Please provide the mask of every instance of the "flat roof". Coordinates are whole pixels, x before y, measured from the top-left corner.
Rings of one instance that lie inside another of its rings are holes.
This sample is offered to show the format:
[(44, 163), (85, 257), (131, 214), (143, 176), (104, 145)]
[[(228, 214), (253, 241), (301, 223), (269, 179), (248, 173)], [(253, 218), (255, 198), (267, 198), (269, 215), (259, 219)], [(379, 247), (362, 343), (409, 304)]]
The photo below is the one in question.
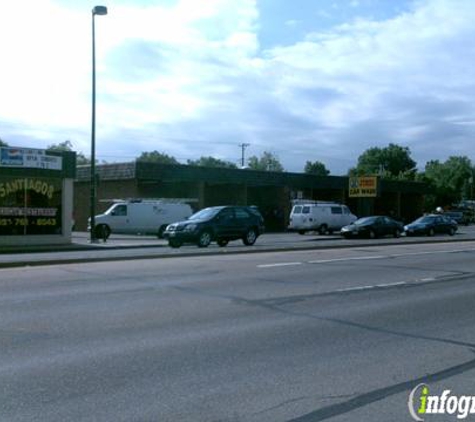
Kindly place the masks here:
[[(125, 163), (102, 164), (95, 166), (100, 180), (106, 181), (135, 179), (139, 181), (190, 182), (204, 182), (212, 184), (244, 184), (248, 186), (265, 186), (290, 187), (296, 189), (314, 188), (319, 189), (341, 190), (348, 189), (349, 178), (345, 176), (319, 176), (303, 173), (260, 171), (245, 169), (218, 168), (176, 164), (166, 164), (143, 162), (129, 162)], [(427, 186), (422, 182), (399, 181), (381, 179), (381, 189), (385, 192), (427, 193)], [(90, 165), (78, 166), (76, 181), (81, 182), (90, 181)]]

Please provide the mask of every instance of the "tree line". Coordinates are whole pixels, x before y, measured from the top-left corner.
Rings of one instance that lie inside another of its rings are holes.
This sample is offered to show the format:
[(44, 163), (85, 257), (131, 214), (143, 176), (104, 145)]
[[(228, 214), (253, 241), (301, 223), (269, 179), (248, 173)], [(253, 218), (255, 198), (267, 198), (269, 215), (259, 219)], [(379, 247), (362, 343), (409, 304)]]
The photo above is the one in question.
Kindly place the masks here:
[[(428, 161), (422, 171), (417, 170), (416, 163), (411, 157), (410, 148), (391, 143), (385, 147), (373, 147), (366, 150), (358, 157), (356, 166), (348, 170), (348, 176), (360, 176), (377, 175), (384, 179), (403, 181), (413, 181), (424, 182), (429, 188), (429, 192), (426, 196), (426, 206), (433, 208), (438, 205), (446, 205), (456, 203), (463, 199), (473, 199), (475, 167), (467, 156), (451, 156), (446, 161), (432, 160)], [(284, 168), (277, 155), (266, 150), (259, 156), (251, 156), (248, 160), (247, 168), (254, 170), (283, 172)], [(235, 163), (210, 156), (203, 156), (195, 160), (187, 160), (187, 165), (197, 166), (229, 168), (235, 169), (239, 168)], [(167, 154), (155, 150), (141, 153), (135, 160), (142, 162), (151, 162), (165, 164), (180, 164), (176, 158)], [(303, 169), (304, 173), (320, 176), (329, 176), (330, 172), (322, 161), (307, 161)], [(74, 151), (71, 141), (67, 140), (57, 144), (52, 144), (47, 147), (47, 151)], [(80, 151), (77, 155), (77, 165), (90, 164), (90, 160)], [(0, 146), (9, 146), (6, 142), (0, 139)]]

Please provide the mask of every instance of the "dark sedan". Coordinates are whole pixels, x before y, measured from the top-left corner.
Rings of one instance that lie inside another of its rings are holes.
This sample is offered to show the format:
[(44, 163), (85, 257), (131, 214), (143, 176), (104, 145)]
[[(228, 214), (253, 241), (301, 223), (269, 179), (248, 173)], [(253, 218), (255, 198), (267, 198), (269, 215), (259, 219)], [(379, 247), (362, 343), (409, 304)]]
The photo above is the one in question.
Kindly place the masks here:
[(398, 238), (404, 230), (403, 224), (389, 217), (383, 216), (371, 216), (358, 219), (352, 224), (345, 226), (341, 229), (341, 235), (346, 238), (361, 237), (375, 238), (390, 235)]
[(419, 218), (410, 224), (406, 225), (404, 229), (407, 236), (422, 235), (434, 236), (437, 233), (444, 233), (448, 234), (452, 236), (456, 233), (458, 226), (456, 222), (452, 219), (448, 217), (441, 215), (428, 215)]

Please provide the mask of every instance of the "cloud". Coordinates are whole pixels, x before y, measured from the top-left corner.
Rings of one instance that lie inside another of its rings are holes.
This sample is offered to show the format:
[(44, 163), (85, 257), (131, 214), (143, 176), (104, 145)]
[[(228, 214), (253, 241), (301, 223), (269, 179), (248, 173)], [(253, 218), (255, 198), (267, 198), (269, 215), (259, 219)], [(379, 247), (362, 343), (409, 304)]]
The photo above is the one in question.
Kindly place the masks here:
[[(240, 156), (239, 142), (249, 142), (248, 154), (255, 155), (267, 150), (276, 151), (287, 170), (301, 171), (306, 160), (324, 160), (333, 173), (345, 173), (364, 149), (393, 142), (410, 147), (422, 167), (428, 159), (468, 153), (469, 143), (475, 134), (473, 98), (475, 94), (472, 66), (475, 58), (475, 9), (471, 0), (458, 0), (456, 8), (451, 0), (421, 0), (383, 21), (354, 16), (342, 25), (308, 33), (298, 42), (285, 46), (276, 38), (274, 47), (264, 50), (258, 43), (261, 19), (255, 0), (179, 0), (164, 2), (117, 2), (110, 4), (108, 16), (96, 17), (97, 53), (97, 135), (98, 157), (111, 160), (130, 159), (145, 151), (158, 149), (185, 161), (206, 154), (236, 162)], [(0, 7), (0, 36), (12, 42), (0, 44), (0, 53), (5, 60), (2, 66), (0, 121), (8, 122), (0, 136), (10, 143), (24, 142), (26, 136), (39, 146), (71, 139), (78, 150), (89, 151), (90, 105), (90, 32), (92, 1), (89, 6), (50, 0), (24, 0), (21, 4), (5, 3)], [(318, 11), (309, 1), (309, 15), (316, 16)], [(282, 22), (293, 25), (294, 18), (288, 15)], [(331, 13), (341, 12), (342, 4)]]
[[(291, 102), (296, 114), (307, 115), (309, 110), (308, 101), (301, 101), (302, 85), (308, 90), (328, 89), (340, 93), (330, 101), (322, 101), (316, 97), (311, 108), (314, 122), (324, 122), (335, 130), (328, 134), (333, 145), (346, 145), (348, 153), (359, 154), (363, 149), (380, 143), (399, 142), (425, 154), (416, 157), (421, 160), (431, 158), (424, 153), (429, 152), (421, 144), (430, 142), (432, 152), (438, 148), (444, 152), (447, 141), (454, 140), (459, 146), (461, 137), (469, 138), (473, 133), (471, 128), (455, 128), (453, 124), (441, 124), (448, 119), (466, 119), (474, 114), (473, 95), (472, 64), (475, 50), (473, 44), (467, 40), (473, 39), (474, 31), (472, 24), (475, 14), (471, 1), (459, 2), (455, 9), (452, 2), (438, 0), (418, 3), (418, 7), (410, 13), (405, 13), (390, 20), (379, 22), (359, 20), (333, 29), (329, 32), (308, 34), (305, 40), (292, 46), (275, 48), (267, 53), (267, 60), (275, 63), (274, 68), (279, 68), (282, 76), (276, 83), (279, 91)], [(405, 138), (404, 133), (410, 133), (413, 126), (419, 129), (413, 133), (418, 137)], [(445, 130), (437, 132), (431, 129), (442, 126)], [(460, 149), (460, 154), (466, 154), (465, 150)], [(397, 100), (402, 97), (406, 99), (402, 102)]]

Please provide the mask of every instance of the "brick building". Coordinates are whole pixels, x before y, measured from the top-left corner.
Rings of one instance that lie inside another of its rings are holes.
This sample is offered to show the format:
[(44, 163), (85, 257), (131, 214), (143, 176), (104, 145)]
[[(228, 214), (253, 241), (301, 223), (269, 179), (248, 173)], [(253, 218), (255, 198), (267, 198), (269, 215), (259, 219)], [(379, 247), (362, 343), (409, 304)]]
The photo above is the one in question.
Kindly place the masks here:
[[(97, 214), (110, 207), (113, 199), (138, 198), (186, 198), (195, 199), (191, 204), (196, 210), (208, 206), (228, 204), (258, 206), (266, 220), (266, 226), (271, 230), (283, 230), (287, 226), (292, 199), (301, 198), (317, 200), (330, 200), (347, 204), (354, 213), (359, 216), (374, 214), (393, 214), (405, 220), (409, 220), (420, 215), (423, 210), (423, 198), (427, 187), (422, 183), (379, 180), (378, 193), (375, 198), (349, 198), (348, 193), (349, 178), (342, 176), (317, 176), (299, 173), (257, 171), (246, 169), (211, 168), (185, 165), (170, 165), (140, 162), (97, 165)], [(85, 230), (89, 213), (90, 183), (90, 166), (78, 166), (75, 184), (74, 197), (74, 213), (77, 230)]]

